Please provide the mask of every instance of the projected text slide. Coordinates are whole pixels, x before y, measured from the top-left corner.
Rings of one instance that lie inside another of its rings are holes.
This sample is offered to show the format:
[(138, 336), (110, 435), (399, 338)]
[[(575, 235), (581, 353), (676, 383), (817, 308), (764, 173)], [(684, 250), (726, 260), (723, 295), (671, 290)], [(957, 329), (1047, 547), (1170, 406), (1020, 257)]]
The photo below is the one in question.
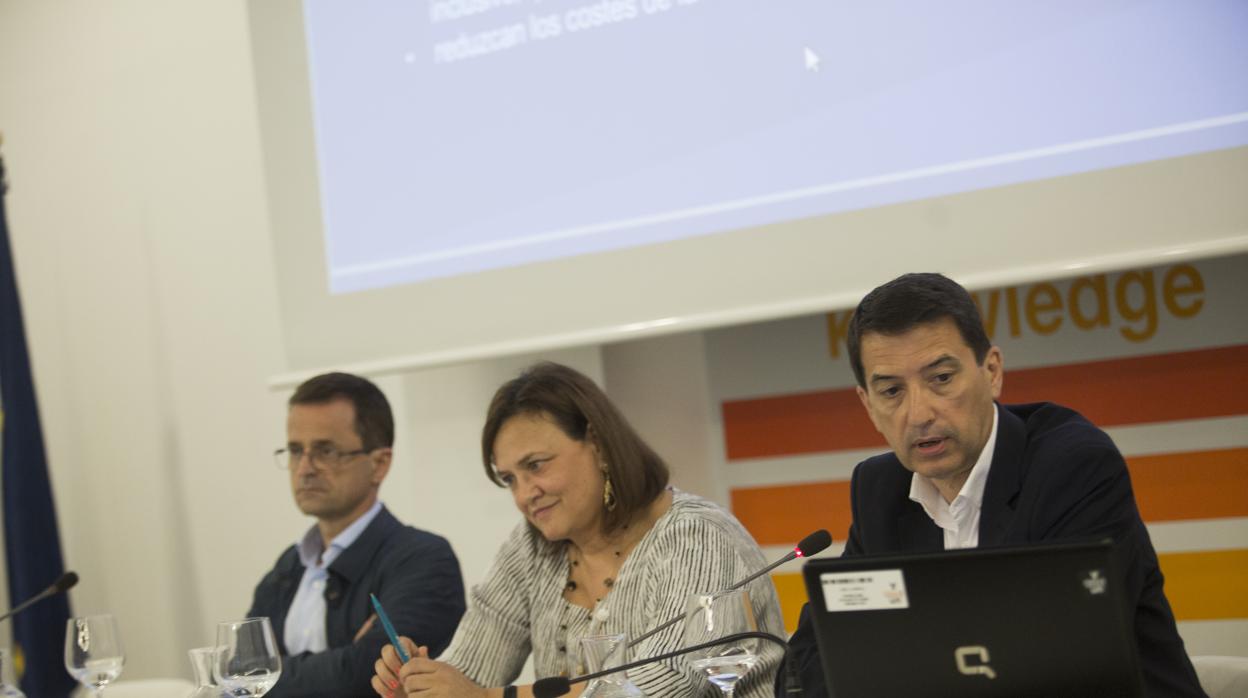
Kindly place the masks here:
[(308, 0), (305, 10), (331, 291), (346, 292), (704, 234), (1246, 144), (1248, 135), (1248, 50), (1244, 41), (1248, 4), (1231, 0), (1203, 2), (830, 3), (813, 0), (429, 0), (425, 2)]

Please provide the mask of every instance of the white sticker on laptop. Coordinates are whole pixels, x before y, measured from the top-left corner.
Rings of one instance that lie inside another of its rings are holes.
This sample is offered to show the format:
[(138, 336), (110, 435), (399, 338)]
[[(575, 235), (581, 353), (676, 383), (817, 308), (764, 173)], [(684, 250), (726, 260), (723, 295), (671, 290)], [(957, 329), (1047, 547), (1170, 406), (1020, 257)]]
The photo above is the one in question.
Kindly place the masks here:
[(886, 570), (871, 570), (852, 572), (822, 573), (820, 577), (826, 607), (829, 612), (882, 610), (909, 608), (909, 601), (901, 569)]

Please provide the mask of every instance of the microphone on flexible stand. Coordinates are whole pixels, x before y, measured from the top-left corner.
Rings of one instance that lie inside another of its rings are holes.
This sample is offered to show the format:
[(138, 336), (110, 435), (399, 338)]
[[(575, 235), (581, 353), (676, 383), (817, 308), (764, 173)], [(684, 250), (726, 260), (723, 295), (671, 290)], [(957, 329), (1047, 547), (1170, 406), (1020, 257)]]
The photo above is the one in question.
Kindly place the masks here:
[[(785, 563), (801, 557), (808, 557), (823, 551), (832, 544), (832, 536), (824, 529), (820, 529), (803, 538), (793, 550), (778, 560), (737, 582), (726, 590), (733, 590), (743, 587), (749, 583)], [(683, 614), (674, 617), (634, 639), (629, 642), (628, 647), (632, 647), (679, 622), (684, 618)]]
[(739, 581), (729, 588), (729, 590), (740, 588), (757, 578), (794, 559), (810, 556), (821, 552), (830, 546), (832, 542), (832, 537), (826, 529), (819, 529), (802, 539), (792, 551), (770, 565)]
[(749, 631), (730, 635), (714, 640), (678, 649), (645, 659), (635, 661), (572, 678), (564, 677), (551, 677), (539, 679), (531, 686), (535, 698), (556, 698), (569, 692), (571, 684), (579, 683), (644, 666), (656, 662), (662, 661), (693, 652), (746, 639), (762, 639), (780, 645), (785, 651), (787, 664), (789, 649), (788, 644), (781, 638), (767, 632)]
[(1, 622), (42, 600), (68, 590), (77, 584), (80, 578), (74, 571), (66, 571), (54, 583), (39, 593), (0, 616)]

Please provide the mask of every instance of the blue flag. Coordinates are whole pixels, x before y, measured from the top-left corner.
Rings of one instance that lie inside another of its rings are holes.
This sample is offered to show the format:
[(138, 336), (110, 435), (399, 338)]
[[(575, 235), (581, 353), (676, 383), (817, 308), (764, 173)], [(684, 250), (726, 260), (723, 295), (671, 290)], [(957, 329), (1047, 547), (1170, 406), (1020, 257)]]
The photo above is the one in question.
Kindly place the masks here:
[[(2, 487), (6, 561), (10, 601), (16, 604), (44, 590), (64, 572), (59, 537), (27, 349), (4, 208), (4, 167), (0, 160), (0, 436), (0, 479)], [(19, 672), (21, 689), (32, 698), (67, 698), (76, 684), (64, 668), (63, 645), (69, 611), (67, 595), (61, 594), (38, 603), (9, 620), (13, 625), (13, 660)]]

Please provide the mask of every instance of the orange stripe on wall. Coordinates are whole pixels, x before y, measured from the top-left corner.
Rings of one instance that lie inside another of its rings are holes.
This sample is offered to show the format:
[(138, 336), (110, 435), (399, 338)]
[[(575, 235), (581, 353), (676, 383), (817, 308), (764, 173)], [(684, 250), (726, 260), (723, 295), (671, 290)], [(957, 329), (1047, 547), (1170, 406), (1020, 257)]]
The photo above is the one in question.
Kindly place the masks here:
[[(1224, 518), (1248, 516), (1248, 447), (1127, 458), (1140, 515), (1147, 522)], [(836, 540), (845, 541), (852, 518), (848, 480), (734, 489), (730, 493), (733, 513), (761, 545), (791, 545), (817, 528), (827, 528)]]
[(760, 545), (774, 545), (791, 546), (813, 531), (823, 528), (828, 530), (836, 541), (843, 541), (847, 538), (852, 516), (850, 505), (850, 483), (846, 481), (824, 482), (794, 485), (733, 489), (730, 494), (732, 512)]
[(728, 460), (810, 453), (885, 445), (885, 441), (873, 427), (853, 389), (847, 389), (743, 400), (727, 401), (721, 404)]
[(1231, 449), (1132, 457), (1127, 460), (1133, 483), (1137, 504), (1144, 520), (1152, 522), (1248, 516), (1248, 448)]
[[(1242, 592), (1248, 588), (1248, 550), (1237, 550), (1160, 554), (1159, 559), (1165, 580), (1165, 591), (1178, 621), (1242, 619), (1248, 617), (1248, 596)], [(801, 573), (781, 573), (772, 576), (779, 597), (786, 628), (790, 633), (795, 630), (801, 607), (808, 599)]]
[[(1011, 371), (1007, 369), (1002, 402), (1052, 401), (1078, 410), (1100, 427), (1248, 414), (1248, 344), (1224, 348), (1210, 349)], [(721, 404), (728, 460), (783, 456), (883, 446), (884, 442), (869, 421), (852, 388), (731, 401)], [(1196, 386), (1217, 386), (1204, 391)]]

